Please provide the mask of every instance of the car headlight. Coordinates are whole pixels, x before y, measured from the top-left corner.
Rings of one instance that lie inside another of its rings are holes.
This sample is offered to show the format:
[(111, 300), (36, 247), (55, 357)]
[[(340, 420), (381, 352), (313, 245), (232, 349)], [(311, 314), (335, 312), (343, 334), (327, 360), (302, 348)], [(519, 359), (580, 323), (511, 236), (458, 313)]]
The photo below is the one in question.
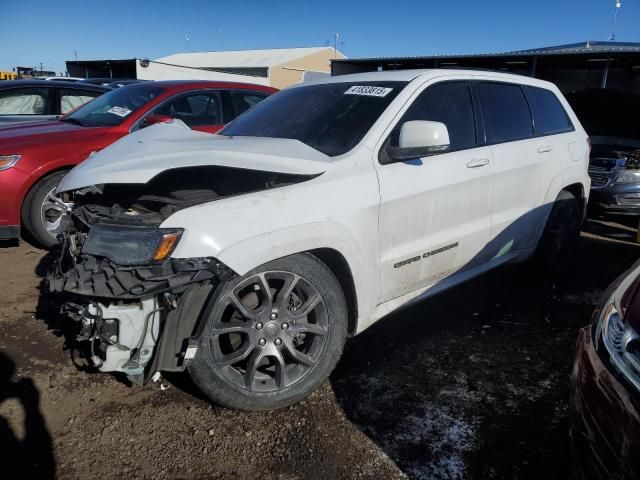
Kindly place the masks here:
[(640, 183), (640, 170), (627, 170), (620, 173), (615, 179), (615, 183), (620, 184), (636, 183)]
[(18, 161), (21, 157), (22, 156), (18, 154), (14, 154), (12, 155), (0, 155), (0, 171), (8, 169), (14, 166)]
[(153, 227), (141, 227), (117, 225), (95, 224), (91, 228), (82, 248), (83, 253), (104, 257), (119, 265), (145, 265), (166, 259), (174, 249), (178, 242), (182, 233), (182, 229), (164, 229)]
[(598, 319), (595, 336), (596, 347), (599, 351), (603, 345), (612, 364), (633, 386), (640, 390), (640, 337), (634, 328), (626, 322), (622, 314), (616, 306), (613, 295), (605, 304)]

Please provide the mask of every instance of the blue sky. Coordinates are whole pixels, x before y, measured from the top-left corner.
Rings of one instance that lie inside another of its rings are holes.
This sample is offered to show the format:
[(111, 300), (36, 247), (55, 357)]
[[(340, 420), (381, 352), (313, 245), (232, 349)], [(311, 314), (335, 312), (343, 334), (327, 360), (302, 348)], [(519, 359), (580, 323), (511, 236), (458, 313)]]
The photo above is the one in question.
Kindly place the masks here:
[[(214, 2), (201, 0), (110, 0), (106, 1), (48, 0), (0, 0), (0, 69), (8, 69), (14, 65), (34, 66), (42, 62), (44, 69), (64, 71), (64, 60), (74, 59), (74, 49), (80, 59), (147, 57), (151, 59), (187, 50), (185, 34), (189, 35), (189, 51), (197, 51), (306, 46), (319, 46), (332, 41), (334, 32), (338, 32), (344, 44), (338, 46), (348, 57), (489, 52), (538, 47), (587, 40), (606, 40), (610, 29), (615, 0), (499, 0), (384, 1), (280, 0)], [(616, 31), (616, 40), (640, 42), (640, 0), (622, 0)]]

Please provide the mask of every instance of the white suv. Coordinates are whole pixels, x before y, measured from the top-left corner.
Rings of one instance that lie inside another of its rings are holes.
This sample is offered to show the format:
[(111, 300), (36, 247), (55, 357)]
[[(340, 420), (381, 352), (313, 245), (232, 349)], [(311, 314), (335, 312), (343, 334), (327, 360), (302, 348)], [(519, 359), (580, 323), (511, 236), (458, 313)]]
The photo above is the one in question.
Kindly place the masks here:
[(491, 72), (443, 70), (405, 70), (340, 76), (287, 89), (256, 105), (215, 136), (190, 130), (179, 123), (153, 126), (133, 133), (91, 157), (68, 174), (57, 188), (73, 217), (48, 276), (51, 290), (75, 294), (67, 311), (82, 324), (81, 338), (89, 341), (92, 362), (102, 371), (120, 371), (143, 383), (157, 372), (188, 370), (199, 387), (215, 402), (241, 409), (278, 408), (300, 400), (321, 383), (336, 365), (348, 335), (356, 335), (392, 311), (505, 263), (538, 255), (540, 263), (559, 264), (579, 231), (590, 186), (588, 174), (589, 138), (555, 85), (530, 78)]

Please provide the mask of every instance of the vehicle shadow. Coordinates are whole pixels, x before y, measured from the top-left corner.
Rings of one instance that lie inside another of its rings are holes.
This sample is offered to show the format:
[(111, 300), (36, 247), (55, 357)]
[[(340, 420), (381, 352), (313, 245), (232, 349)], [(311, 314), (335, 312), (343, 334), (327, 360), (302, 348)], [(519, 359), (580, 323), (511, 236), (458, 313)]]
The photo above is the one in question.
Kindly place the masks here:
[(37, 388), (31, 379), (23, 377), (17, 380), (13, 380), (16, 370), (14, 361), (4, 353), (0, 351), (0, 405), (7, 400), (14, 399), (18, 402), (23, 411), (23, 434), (21, 439), (13, 430), (8, 420), (0, 415), (0, 464), (3, 478), (10, 479), (42, 479), (55, 478), (56, 467), (51, 436), (46, 427), (44, 419), (40, 411), (39, 402), (40, 395)]
[(566, 414), (568, 406), (568, 377), (573, 359), (577, 330), (588, 323), (590, 314), (602, 291), (639, 257), (640, 247), (592, 237), (582, 237), (576, 247), (571, 269), (561, 280), (542, 282), (527, 264), (506, 266), (391, 315), (349, 341), (339, 365), (330, 378), (336, 397), (346, 416), (393, 460), (411, 478), (568, 478), (572, 476)]
[(0, 248), (4, 249), (5, 248), (14, 248), (18, 246), (19, 244), (19, 240), (17, 239), (0, 239)]

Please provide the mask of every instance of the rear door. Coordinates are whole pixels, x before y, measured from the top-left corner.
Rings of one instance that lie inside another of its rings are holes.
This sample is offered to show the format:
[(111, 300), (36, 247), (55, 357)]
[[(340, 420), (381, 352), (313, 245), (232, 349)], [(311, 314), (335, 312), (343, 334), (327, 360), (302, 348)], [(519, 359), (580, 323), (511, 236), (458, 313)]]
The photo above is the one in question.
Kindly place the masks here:
[(381, 200), (379, 223), (379, 240), (381, 275), (381, 301), (385, 301), (434, 283), (449, 275), (463, 271), (487, 261), (486, 248), (491, 232), (491, 207), (493, 183), (493, 161), (490, 147), (484, 145), (484, 138), (476, 113), (477, 109), (470, 83), (466, 80), (453, 80), (430, 84), (421, 91), (391, 131), (386, 141), (396, 147), (401, 125), (408, 120), (428, 120), (442, 122), (447, 126), (450, 138), (450, 151), (440, 154), (408, 161), (385, 164), (377, 163)]
[(523, 85), (488, 79), (477, 82), (477, 86), (488, 142), (491, 146), (495, 167), (495, 177), (492, 214), (492, 256), (499, 256), (512, 252), (535, 247), (540, 229), (547, 217), (549, 207), (544, 205), (544, 200), (554, 175), (561, 170), (562, 164), (558, 162), (559, 147), (553, 137), (536, 137), (532, 112), (526, 89)]
[(0, 125), (42, 120), (51, 118), (55, 118), (54, 96), (52, 88), (36, 86), (38, 87), (32, 87), (12, 88), (4, 90), (0, 90)]

